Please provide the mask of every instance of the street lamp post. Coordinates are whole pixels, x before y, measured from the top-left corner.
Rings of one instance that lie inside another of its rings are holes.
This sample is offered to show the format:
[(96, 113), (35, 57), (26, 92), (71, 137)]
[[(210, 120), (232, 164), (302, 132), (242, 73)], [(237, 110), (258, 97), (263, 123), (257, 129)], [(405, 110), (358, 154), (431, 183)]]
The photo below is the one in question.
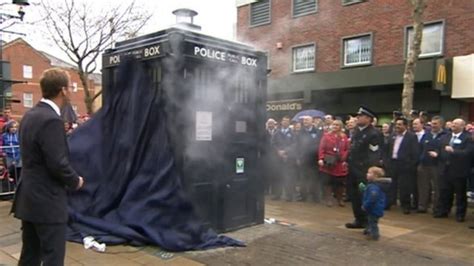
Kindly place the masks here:
[(17, 33), (12, 31), (8, 31), (3, 29), (3, 23), (11, 19), (17, 19), (23, 21), (25, 13), (23, 7), (29, 5), (28, 0), (14, 0), (11, 2), (19, 7), (17, 14), (13, 14), (7, 13), (0, 9), (0, 97), (2, 98), (0, 102), (2, 111), (5, 106), (6, 102), (5, 87), (5, 83), (11, 84), (13, 81), (9, 79), (5, 79), (4, 75), (6, 71), (7, 72), (5, 68), (7, 67), (9, 62), (3, 60), (3, 44), (2, 33), (9, 33), (23, 35), (25, 34)]

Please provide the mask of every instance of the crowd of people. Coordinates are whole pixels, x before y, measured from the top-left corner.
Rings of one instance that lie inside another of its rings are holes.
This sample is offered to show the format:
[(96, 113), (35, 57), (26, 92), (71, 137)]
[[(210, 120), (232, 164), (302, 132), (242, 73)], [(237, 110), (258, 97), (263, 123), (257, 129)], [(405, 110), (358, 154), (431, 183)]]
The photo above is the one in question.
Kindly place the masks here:
[[(19, 127), (19, 122), (12, 118), (12, 111), (10, 107), (5, 107), (1, 116), (0, 114), (0, 132), (1, 136), (0, 141), (0, 193), (13, 192), (15, 188), (18, 179), (19, 179), (22, 167), (22, 163), (20, 151), (18, 131)], [(82, 115), (77, 117), (77, 120), (73, 122), (64, 122), (64, 128), (67, 135), (71, 134), (77, 127), (81, 125), (89, 119), (89, 115)]]
[[(376, 203), (363, 191), (368, 188), (367, 184), (376, 183), (384, 195), (382, 212), (398, 205), (404, 214), (431, 212), (435, 218), (444, 218), (451, 214), (454, 197), (456, 210), (454, 216), (457, 222), (463, 222), (466, 216), (468, 191), (474, 191), (474, 123), (467, 123), (462, 117), (446, 122), (442, 116), (434, 116), (429, 119), (427, 113), (414, 111), (406, 118), (401, 112), (395, 111), (391, 122), (377, 125), (377, 116), (369, 108), (361, 107), (355, 116), (350, 116), (344, 121), (329, 114), (322, 116), (283, 117), (279, 123), (271, 118), (266, 122), (267, 142), (264, 154), (265, 170), (265, 191), (275, 200), (322, 202), (330, 207), (336, 204), (342, 207), (349, 201), (353, 207), (354, 221), (346, 224), (347, 228), (366, 228), (375, 219), (371, 219), (368, 202)], [(378, 231), (371, 237), (378, 240)]]
[(12, 118), (11, 113), (11, 109), (7, 107), (3, 109), (3, 114), (0, 118), (0, 129), (1, 133), (0, 144), (0, 192), (14, 191), (15, 181), (18, 176), (19, 177), (22, 165), (21, 166), (20, 150), (19, 146), (18, 129), (19, 125), (17, 121)]

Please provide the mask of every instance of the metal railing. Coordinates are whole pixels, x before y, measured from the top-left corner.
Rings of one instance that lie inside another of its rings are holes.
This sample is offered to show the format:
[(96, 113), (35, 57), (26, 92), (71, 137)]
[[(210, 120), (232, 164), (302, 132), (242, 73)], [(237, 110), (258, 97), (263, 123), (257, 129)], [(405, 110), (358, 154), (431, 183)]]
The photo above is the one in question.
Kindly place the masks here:
[(0, 199), (9, 199), (14, 195), (18, 181), (20, 177), (21, 170), (21, 166), (14, 163), (9, 163), (9, 161), (4, 153), (5, 149), (18, 148), (20, 147), (17, 145), (13, 145), (9, 146), (0, 146), (0, 154), (3, 154), (0, 158)]

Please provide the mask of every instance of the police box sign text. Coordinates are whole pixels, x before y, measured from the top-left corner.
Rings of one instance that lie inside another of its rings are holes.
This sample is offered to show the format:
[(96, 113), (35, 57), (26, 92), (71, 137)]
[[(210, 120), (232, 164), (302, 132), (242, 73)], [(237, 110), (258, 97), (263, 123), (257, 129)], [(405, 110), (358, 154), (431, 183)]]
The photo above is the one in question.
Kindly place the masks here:
[(205, 47), (194, 45), (192, 51), (192, 55), (203, 58), (220, 61), (233, 63), (251, 67), (257, 67), (257, 58), (250, 56), (237, 54), (232, 52), (217, 49), (209, 47)]
[(121, 53), (109, 55), (108, 57), (105, 57), (104, 64), (108, 65), (107, 66), (120, 64), (121, 60), (123, 60), (123, 57), (131, 56), (135, 58), (136, 59), (146, 59), (161, 56), (162, 52), (161, 51), (161, 45), (155, 45), (157, 44), (153, 45), (152, 45), (128, 51)]

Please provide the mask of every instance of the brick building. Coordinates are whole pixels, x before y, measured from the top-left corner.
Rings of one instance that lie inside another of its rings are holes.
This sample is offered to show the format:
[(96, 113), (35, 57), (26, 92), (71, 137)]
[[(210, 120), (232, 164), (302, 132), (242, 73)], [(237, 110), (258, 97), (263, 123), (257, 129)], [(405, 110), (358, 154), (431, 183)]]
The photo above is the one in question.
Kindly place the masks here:
[[(342, 115), (354, 112), (359, 104), (371, 106), (382, 118), (389, 119), (392, 110), (400, 109), (404, 66), (408, 42), (412, 32), (411, 8), (407, 0), (382, 1), (370, 0), (238, 0), (237, 37), (239, 41), (247, 42), (268, 53), (270, 73), (268, 84), (268, 109), (271, 116), (280, 116), (284, 113), (295, 113), (298, 109), (315, 108), (324, 110), (330, 113)], [(474, 55), (466, 57), (474, 53), (474, 0), (447, 1), (443, 0), (430, 0), (424, 14), (424, 26), (422, 50), (416, 73), (414, 108), (451, 117), (461, 115), (474, 120), (474, 84), (467, 74), (474, 76)]]
[[(86, 114), (86, 109), (84, 101), (84, 91), (78, 75), (75, 70), (75, 66), (51, 55), (45, 52), (39, 51), (34, 48), (23, 39), (19, 38), (4, 45), (2, 53), (4, 63), (9, 61), (9, 71), (5, 71), (11, 76), (9, 78), (16, 82), (10, 87), (5, 85), (5, 94), (13, 99), (19, 100), (21, 102), (12, 102), (11, 105), (13, 117), (18, 120), (22, 117), (24, 113), (35, 105), (42, 97), (39, 82), (40, 77), (43, 71), (52, 67), (59, 67), (69, 72), (71, 79), (71, 84), (74, 88), (71, 97), (71, 103), (77, 114)], [(90, 88), (94, 89), (95, 82), (91, 78), (90, 83)]]

